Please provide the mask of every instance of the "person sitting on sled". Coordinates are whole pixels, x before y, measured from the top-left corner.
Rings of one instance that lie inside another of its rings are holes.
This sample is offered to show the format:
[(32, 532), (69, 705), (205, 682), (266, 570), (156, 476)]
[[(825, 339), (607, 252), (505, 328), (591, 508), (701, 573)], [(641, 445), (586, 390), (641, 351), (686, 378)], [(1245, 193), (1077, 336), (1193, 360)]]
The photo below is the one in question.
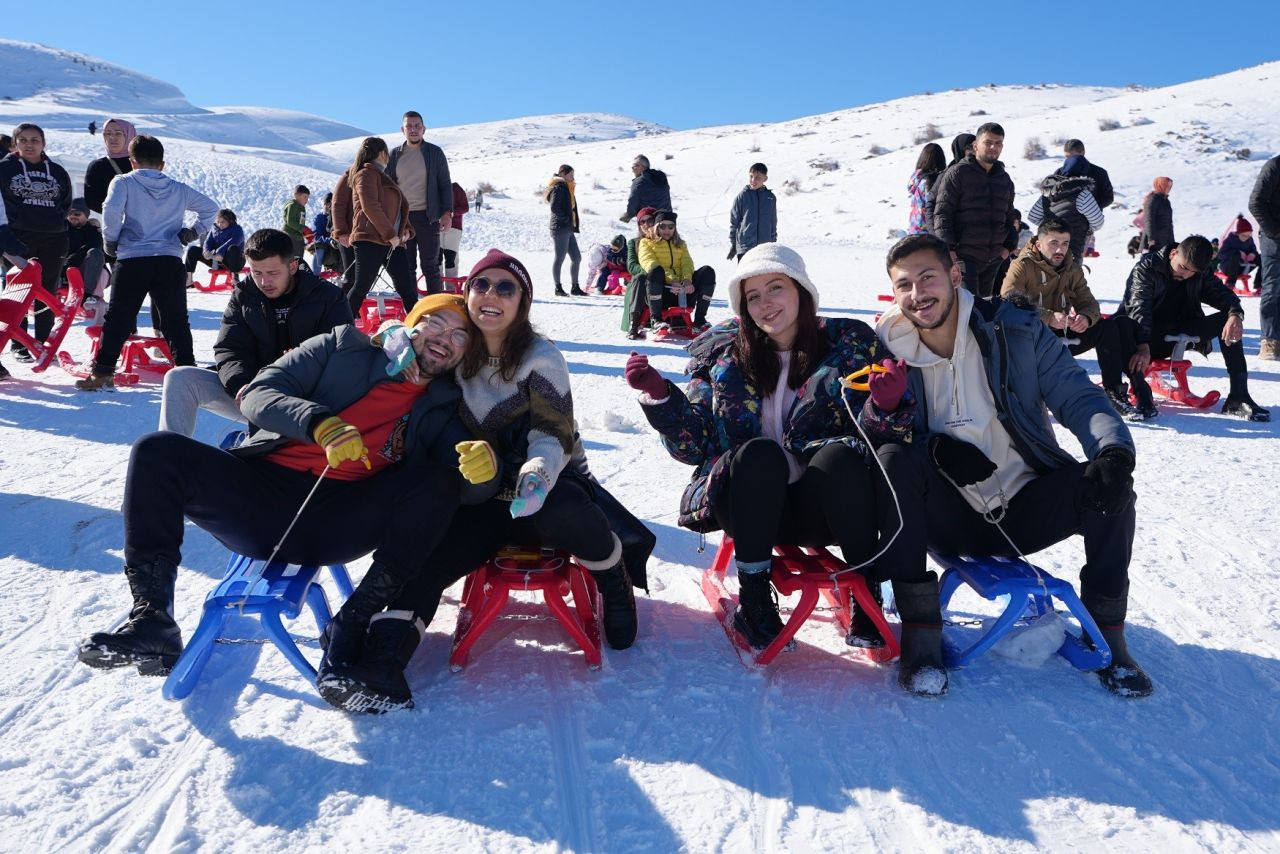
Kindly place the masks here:
[(512, 543), (565, 549), (591, 574), (600, 590), (604, 636), (613, 649), (629, 648), (637, 635), (636, 607), (629, 566), (641, 568), (655, 540), (629, 513), (625, 524), (640, 526), (642, 542), (638, 557), (614, 531), (624, 527), (609, 509), (626, 513), (585, 471), (585, 459), (575, 430), (568, 366), (557, 347), (534, 330), (528, 319), (534, 293), (530, 275), (520, 260), (493, 248), (473, 267), (463, 288), (468, 312), (477, 330), (458, 367), (457, 378), (463, 390), (462, 419), (479, 440), (460, 446), (463, 476), (482, 483), (496, 477), (503, 489), (491, 500), (459, 510), (441, 544), (419, 561), (424, 569), (370, 625), (364, 657), (355, 665), (336, 670), (330, 678), (347, 680), (367, 694), (394, 703), (412, 702), (404, 671), (438, 607), (443, 591)]
[(638, 246), (639, 260), (648, 277), (647, 289), (651, 325), (661, 329), (663, 309), (678, 305), (693, 307), (692, 324), (695, 330), (701, 331), (706, 325), (706, 315), (715, 287), (715, 270), (707, 265), (696, 269), (686, 243), (679, 235), (676, 225), (677, 214), (668, 210), (659, 210), (655, 215), (652, 236), (641, 240)]
[[(684, 392), (656, 372), (644, 355), (632, 354), (625, 367), (626, 381), (640, 393), (643, 412), (673, 458), (697, 468), (680, 501), (679, 525), (700, 532), (724, 529), (734, 540), (740, 594), (733, 625), (757, 650), (768, 646), (783, 629), (769, 575), (774, 544), (824, 546), (837, 542), (851, 567), (870, 559), (876, 548), (878, 528), (870, 454), (853, 414), (868, 433), (882, 442), (903, 435), (911, 423), (912, 406), (900, 403), (906, 383), (905, 366), (887, 363), (888, 371), (871, 376), (870, 392), (848, 392), (853, 415), (846, 407), (840, 380), (887, 355), (871, 328), (859, 320), (818, 316), (818, 292), (798, 252), (779, 243), (764, 243), (744, 254), (728, 287), (735, 318), (716, 325), (690, 346), (690, 383)], [(849, 637), (850, 644), (872, 646), (884, 643), (867, 615), (857, 610)], [(866, 571), (874, 591), (883, 579), (878, 566)]]
[[(895, 301), (876, 326), (887, 347), (910, 366), (906, 390), (915, 403), (910, 428), (877, 450), (888, 480), (877, 480), (881, 526), (902, 520), (903, 529), (876, 564), (877, 571), (895, 578), (895, 601), (902, 623), (899, 683), (910, 693), (934, 696), (946, 693), (948, 681), (942, 658), (942, 625), (937, 576), (926, 568), (926, 551), (1018, 557), (1082, 533), (1086, 563), (1081, 570), (1081, 599), (1111, 647), (1112, 663), (1097, 674), (1108, 689), (1123, 696), (1147, 696), (1153, 684), (1127, 650), (1124, 632), (1128, 593), (1128, 568), (1135, 530), (1133, 479), (1135, 447), (1127, 426), (1105, 396), (1033, 310), (1002, 298), (982, 301), (963, 288), (946, 243), (928, 234), (901, 239), (888, 253), (887, 268)], [(1048, 418), (1049, 413), (1078, 439), (1090, 460), (1080, 463), (1059, 447)]]
[(1249, 220), (1242, 215), (1238, 215), (1233, 222), (1232, 227), (1221, 239), (1217, 259), (1218, 270), (1224, 275), (1227, 287), (1233, 288), (1238, 277), (1256, 267), (1258, 262), (1258, 250), (1253, 238), (1253, 229)]
[(410, 317), (413, 336), (402, 356), (418, 366), (413, 380), (388, 375), (389, 356), (351, 325), (311, 338), (259, 373), (242, 399), (242, 413), (260, 429), (230, 453), (173, 432), (153, 432), (135, 441), (130, 458), (123, 499), (125, 577), (134, 601), (127, 622), (115, 629), (94, 633), (80, 645), (79, 660), (95, 669), (135, 666), (144, 674), (166, 674), (184, 649), (174, 614), (174, 596), (186, 518), (238, 553), (258, 560), (272, 556), (296, 565), (349, 562), (373, 551), (371, 567), (326, 630), (327, 646), (318, 681), (321, 696), (339, 708), (384, 711), (392, 706), (371, 702), (349, 683), (326, 681), (325, 674), (362, 657), (369, 620), (394, 598), (448, 528), (460, 501), (486, 501), (497, 489), (496, 479), (475, 477), (467, 484), (460, 473), (457, 444), (473, 439), (457, 413), (462, 394), (451, 373), (474, 335), (461, 299), (456, 295), (438, 294), (420, 300)]
[(588, 271), (585, 279), (587, 291), (601, 295), (605, 294), (609, 281), (617, 273), (626, 272), (626, 237), (619, 233), (607, 244), (599, 243), (592, 246), (588, 253)]

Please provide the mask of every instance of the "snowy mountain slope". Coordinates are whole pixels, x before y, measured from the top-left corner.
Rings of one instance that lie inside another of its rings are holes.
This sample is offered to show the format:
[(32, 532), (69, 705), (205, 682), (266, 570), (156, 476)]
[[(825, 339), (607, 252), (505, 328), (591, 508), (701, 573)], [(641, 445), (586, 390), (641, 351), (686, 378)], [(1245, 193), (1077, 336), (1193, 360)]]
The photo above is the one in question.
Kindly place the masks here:
[[(1276, 64), (1155, 91), (1014, 87), (941, 93), (777, 125), (715, 128), (474, 158), (450, 151), (460, 183), (490, 180), (506, 192), (466, 219), (462, 267), (493, 245), (515, 250), (535, 275), (534, 323), (564, 351), (573, 376), (574, 406), (595, 474), (659, 535), (637, 644), (591, 674), (554, 624), (525, 618), (497, 623), (461, 675), (446, 668), (459, 590), (450, 591), (408, 673), (420, 709), (383, 718), (351, 718), (328, 709), (272, 648), (220, 644), (190, 700), (163, 703), (158, 682), (126, 672), (95, 673), (74, 662), (75, 641), (121, 616), (125, 606), (119, 510), (130, 442), (156, 424), (159, 389), (150, 383), (100, 396), (78, 394), (58, 370), (38, 375), (6, 358), (16, 379), (0, 384), (0, 597), (0, 811), (6, 831), (0, 850), (299, 850), (365, 848), (436, 851), (847, 851), (851, 850), (1116, 851), (1280, 851), (1280, 628), (1277, 428), (1166, 405), (1159, 420), (1135, 427), (1140, 515), (1131, 572), (1130, 644), (1158, 685), (1149, 701), (1122, 703), (1057, 658), (1033, 669), (990, 654), (952, 676), (953, 692), (939, 703), (907, 698), (896, 688), (893, 669), (869, 665), (848, 649), (822, 612), (801, 632), (799, 647), (765, 671), (744, 670), (712, 618), (698, 585), (716, 544), (675, 526), (677, 501), (691, 471), (664, 454), (620, 375), (627, 353), (639, 349), (676, 380), (686, 357), (677, 347), (622, 339), (616, 299), (552, 299), (542, 182), (561, 161), (577, 166), (584, 245), (617, 232), (635, 152), (668, 171), (694, 257), (726, 278), (727, 208), (752, 160), (766, 161), (775, 191), (798, 175), (802, 192), (779, 195), (783, 237), (801, 249), (828, 315), (874, 318), (890, 231), (905, 226), (905, 184), (918, 149), (910, 136), (930, 120), (949, 135), (976, 126), (981, 108), (1009, 130), (1006, 158), (1023, 198), (1055, 162), (1021, 159), (1024, 136), (1081, 136), (1129, 204), (1157, 173), (1172, 175), (1175, 228), (1216, 233), (1241, 204), (1261, 163), (1228, 158), (1222, 147), (1274, 151)], [(170, 140), (172, 169), (241, 212), (246, 225), (274, 224), (291, 184), (329, 175), (197, 143)], [(189, 638), (204, 594), (221, 574), (226, 549), (188, 526), (176, 615)], [(1107, 311), (1114, 308), (1128, 270), (1126, 211), (1111, 211), (1089, 279)], [(1257, 300), (1245, 300), (1251, 390), (1263, 404), (1280, 404), (1280, 367), (1257, 361)], [(197, 354), (207, 360), (225, 298), (191, 294)], [(1085, 558), (1078, 539), (1037, 554), (1040, 566), (1072, 579)], [(62, 162), (96, 156), (98, 142), (81, 133), (53, 131), (49, 147)], [(1226, 389), (1222, 361), (1194, 357), (1193, 386)], [(962, 616), (993, 614), (997, 606), (960, 592), (954, 604)], [(229, 424), (203, 415), (197, 437), (215, 443)], [(89, 339), (75, 329), (65, 347), (83, 360)], [(829, 172), (808, 165), (825, 156), (841, 163)], [(1098, 119), (1119, 120), (1125, 127), (1100, 133)], [(1079, 456), (1078, 442), (1058, 428), (1063, 445)], [(534, 604), (514, 604), (516, 615), (538, 616)], [(976, 630), (962, 624), (946, 631), (961, 640)], [(862, 160), (873, 142), (894, 151)], [(722, 291), (710, 317), (728, 316)], [(293, 630), (315, 636), (307, 618)]]

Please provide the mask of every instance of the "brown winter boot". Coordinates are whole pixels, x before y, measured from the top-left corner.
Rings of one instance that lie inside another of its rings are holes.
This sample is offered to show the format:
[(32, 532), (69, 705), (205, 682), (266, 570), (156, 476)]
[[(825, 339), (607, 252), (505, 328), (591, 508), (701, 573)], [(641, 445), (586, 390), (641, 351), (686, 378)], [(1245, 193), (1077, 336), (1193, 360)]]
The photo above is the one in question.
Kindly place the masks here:
[(1280, 360), (1280, 339), (1268, 338), (1263, 338), (1261, 341), (1258, 354), (1258, 358), (1262, 360), (1275, 361)]
[(74, 384), (77, 389), (84, 391), (114, 391), (114, 374), (100, 374), (95, 371), (87, 378), (79, 380)]

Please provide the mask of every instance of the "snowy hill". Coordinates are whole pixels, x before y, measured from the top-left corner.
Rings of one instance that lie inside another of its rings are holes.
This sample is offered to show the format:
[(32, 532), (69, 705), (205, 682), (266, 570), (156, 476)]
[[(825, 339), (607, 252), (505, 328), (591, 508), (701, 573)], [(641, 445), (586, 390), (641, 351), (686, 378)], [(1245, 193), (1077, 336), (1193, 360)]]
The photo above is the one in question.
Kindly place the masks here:
[[(1026, 209), (1034, 186), (1058, 161), (1023, 157), (1029, 135), (1055, 155), (1058, 137), (1081, 137), (1118, 188), (1089, 278), (1106, 311), (1114, 309), (1128, 271), (1128, 220), (1155, 174), (1171, 175), (1175, 231), (1216, 234), (1243, 205), (1263, 158), (1277, 150), (1279, 62), (1152, 91), (1038, 84), (940, 92), (785, 122), (648, 133), (633, 119), (584, 117), (543, 117), (427, 132), (444, 145), (460, 184), (493, 183), (484, 211), (468, 215), (461, 256), (464, 270), (490, 245), (515, 250), (535, 276), (534, 322), (567, 356), (576, 414), (595, 474), (659, 536), (636, 644), (591, 673), (554, 623), (524, 618), (496, 623), (460, 675), (446, 667), (460, 590), (451, 590), (408, 671), (418, 711), (357, 719), (330, 710), (275, 650), (249, 644), (218, 645), (191, 699), (164, 703), (158, 682), (127, 671), (93, 673), (75, 661), (75, 642), (124, 614), (120, 504), (131, 441), (155, 427), (160, 390), (149, 383), (103, 395), (78, 394), (58, 369), (38, 375), (6, 358), (15, 378), (0, 384), (0, 618), (0, 802), (5, 850), (330, 850), (362, 848), (437, 851), (1201, 851), (1280, 851), (1280, 628), (1277, 428), (1166, 404), (1158, 421), (1136, 426), (1138, 512), (1127, 635), (1158, 687), (1141, 702), (1121, 702), (1059, 659), (1031, 668), (991, 654), (952, 674), (952, 694), (937, 703), (905, 697), (888, 669), (859, 658), (821, 612), (800, 632), (798, 647), (764, 671), (743, 669), (710, 613), (698, 582), (717, 544), (676, 526), (678, 498), (691, 472), (663, 452), (620, 375), (629, 351), (646, 352), (665, 375), (678, 381), (686, 356), (678, 347), (622, 339), (616, 299), (553, 299), (543, 184), (561, 161), (576, 166), (583, 246), (618, 233), (635, 153), (668, 172), (692, 256), (727, 281), (727, 211), (751, 161), (764, 160), (779, 200), (781, 237), (803, 253), (827, 314), (871, 321), (886, 285), (882, 255), (907, 218), (906, 183), (928, 123), (949, 138), (991, 118), (1007, 128), (1005, 159)], [(354, 133), (300, 150), (166, 135), (171, 171), (239, 212), (247, 228), (276, 224), (292, 183), (332, 184)], [(50, 154), (74, 170), (102, 151), (82, 125), (110, 110), (94, 101), (70, 102), (26, 81), (20, 115), (48, 125)], [(175, 614), (188, 639), (227, 553), (213, 538), (188, 525)], [(1244, 299), (1252, 395), (1273, 410), (1280, 401), (1280, 367), (1257, 360), (1258, 300)], [(191, 293), (197, 357), (208, 362), (225, 296)], [(225, 107), (273, 134), (328, 131), (303, 115)], [(1035, 555), (1040, 566), (1074, 580), (1085, 558), (1078, 538)], [(1218, 355), (1193, 359), (1192, 386), (1226, 390)], [(962, 591), (953, 603), (964, 619), (992, 615), (998, 607)], [(202, 414), (197, 437), (215, 443), (230, 424)], [(138, 80), (150, 116), (168, 84)], [(64, 347), (83, 361), (90, 339), (76, 328)], [(952, 639), (972, 640), (975, 628), (948, 626)], [(1076, 439), (1056, 427), (1062, 446), (1081, 456)], [(305, 639), (316, 634), (305, 616), (291, 627)], [(729, 315), (722, 286), (710, 318)], [(528, 603), (513, 606), (518, 618), (543, 613)], [(176, 127), (189, 114), (167, 106)]]

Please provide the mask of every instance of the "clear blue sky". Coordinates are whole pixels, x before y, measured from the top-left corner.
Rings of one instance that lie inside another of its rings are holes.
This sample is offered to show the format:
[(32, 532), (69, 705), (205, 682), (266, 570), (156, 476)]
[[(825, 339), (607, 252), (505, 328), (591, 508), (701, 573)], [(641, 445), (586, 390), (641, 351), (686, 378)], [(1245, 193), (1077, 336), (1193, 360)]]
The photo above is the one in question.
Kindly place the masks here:
[(165, 12), (131, 14), (132, 5), (67, 0), (18, 14), (13, 6), (4, 17), (4, 36), (95, 55), (174, 84), (195, 104), (275, 106), (315, 112), (377, 132), (397, 126), (405, 108), (419, 109), (430, 127), (556, 112), (616, 112), (680, 128), (794, 118), (922, 92), (992, 83), (1049, 82), (1159, 86), (1193, 79), (1280, 58), (1280, 3), (1263, 1), (1225, 6), (1204, 2), (1004, 2), (936, 3), (684, 0), (680, 2), (488, 2), (484, 0), (349, 2), (308, 0), (287, 4), (217, 0), (162, 4)]

